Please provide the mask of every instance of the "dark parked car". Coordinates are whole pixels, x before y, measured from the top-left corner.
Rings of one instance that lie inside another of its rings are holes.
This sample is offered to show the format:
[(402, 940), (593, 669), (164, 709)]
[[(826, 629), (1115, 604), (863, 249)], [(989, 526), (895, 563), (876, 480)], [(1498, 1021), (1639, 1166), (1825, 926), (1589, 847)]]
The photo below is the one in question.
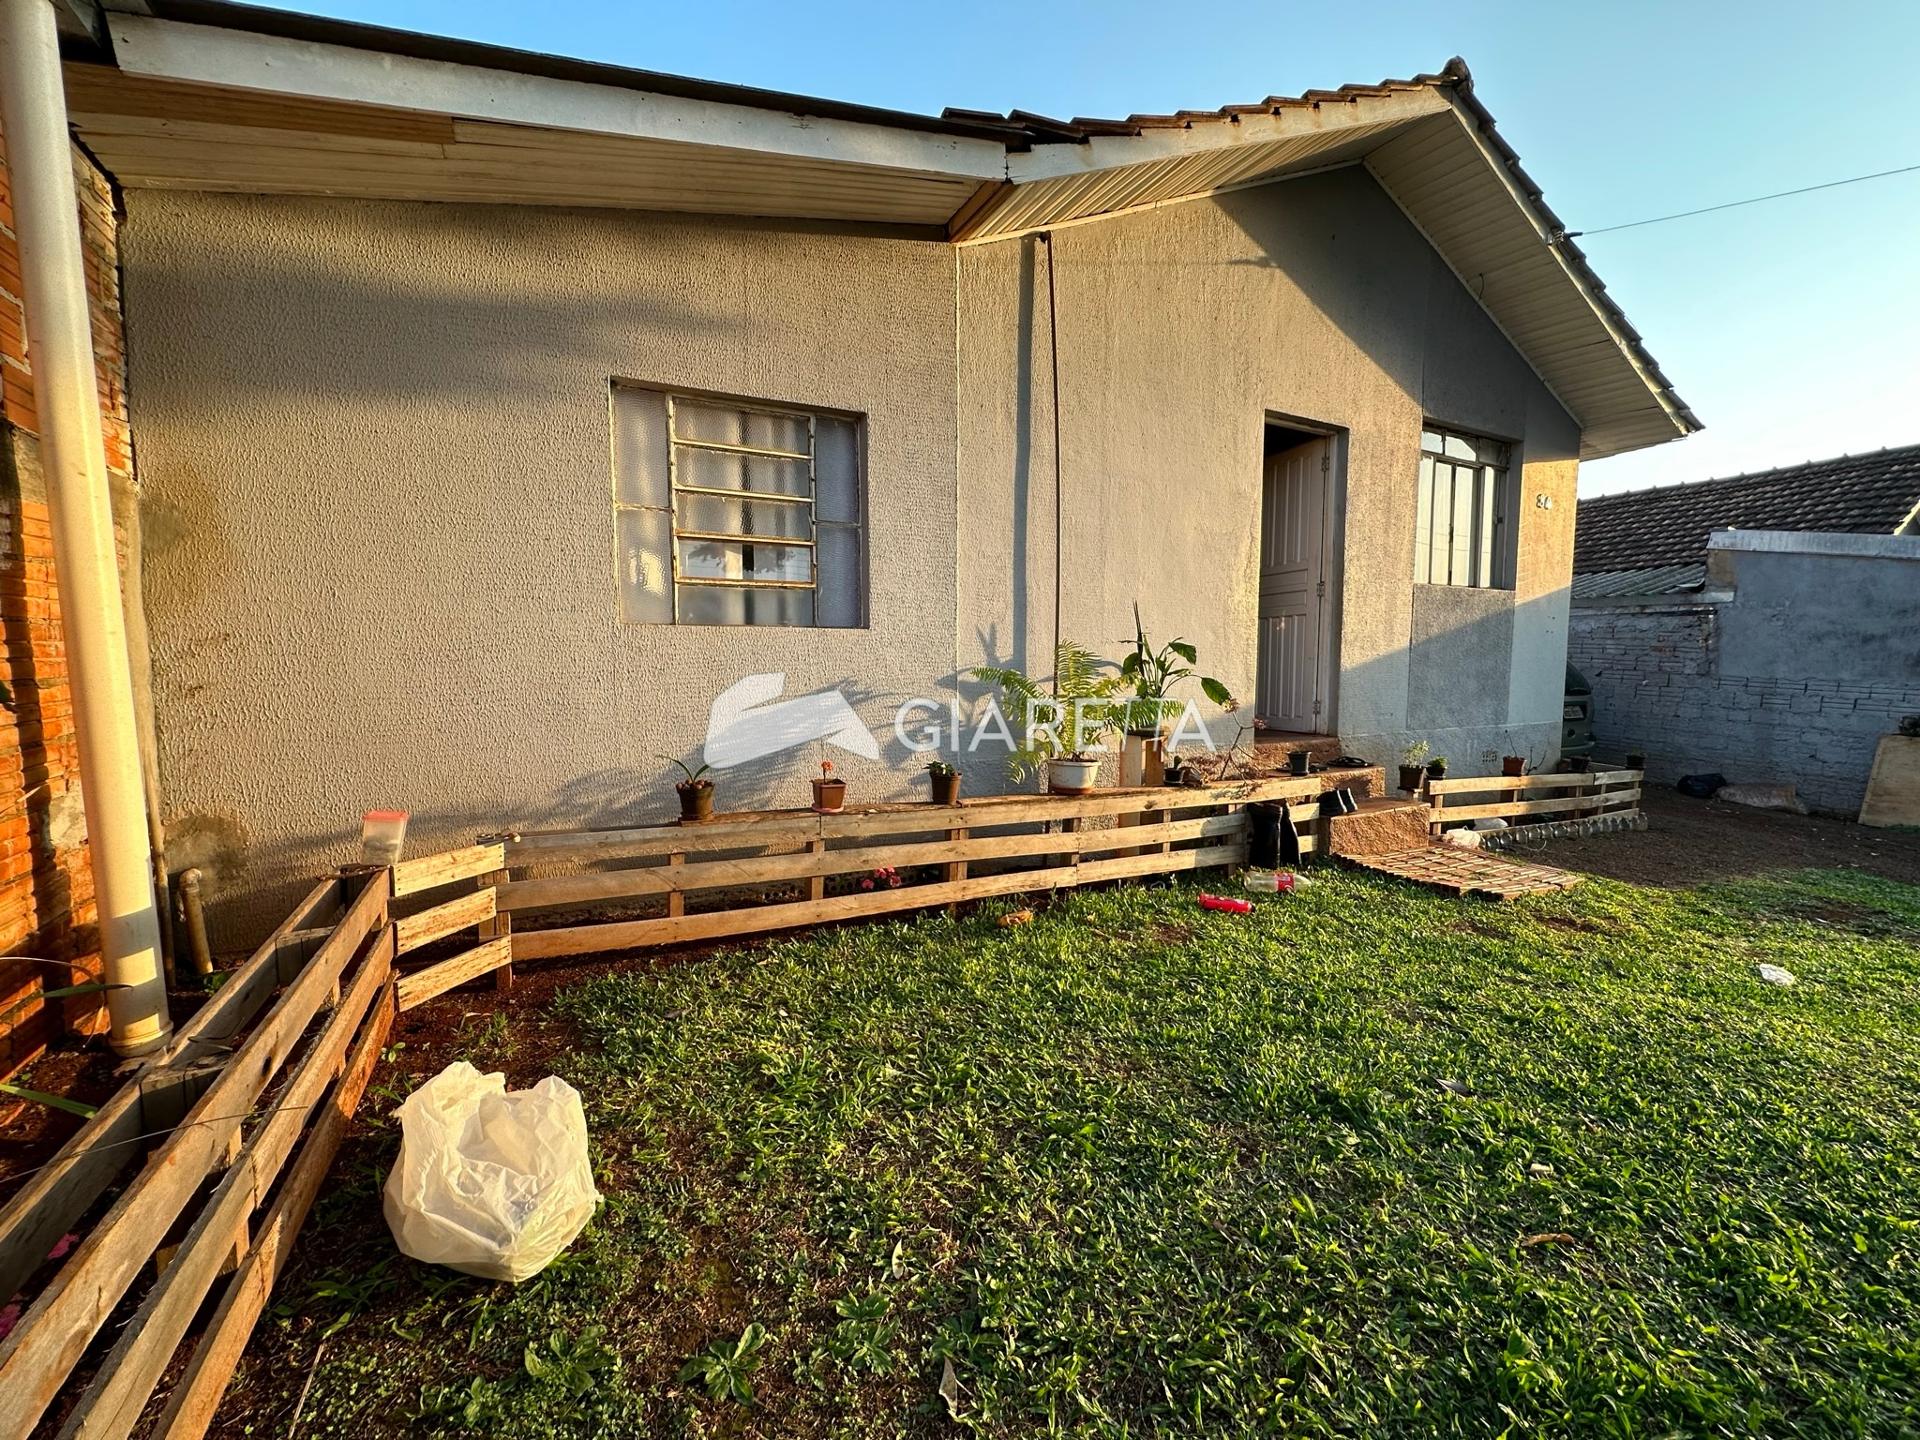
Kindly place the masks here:
[(1561, 750), (1563, 757), (1587, 756), (1592, 754), (1595, 747), (1593, 724), (1593, 699), (1591, 686), (1580, 672), (1569, 663), (1566, 668)]

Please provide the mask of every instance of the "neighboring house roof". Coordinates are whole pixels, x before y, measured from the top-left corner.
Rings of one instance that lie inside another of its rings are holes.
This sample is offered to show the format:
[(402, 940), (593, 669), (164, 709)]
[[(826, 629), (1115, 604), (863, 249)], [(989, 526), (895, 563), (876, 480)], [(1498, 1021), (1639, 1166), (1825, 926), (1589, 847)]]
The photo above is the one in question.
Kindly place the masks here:
[(1684, 436), (1700, 427), (1498, 132), (1459, 59), (1433, 74), (1198, 111), (1101, 121), (949, 109), (937, 118), (586, 62), (212, 0), (104, 0), (111, 65), (69, 65), (69, 105), (76, 130), (120, 184), (273, 193), (678, 210), (940, 227), (956, 243), (981, 243), (1350, 164), (1364, 166), (1429, 241), (1582, 428), (1582, 458), (1596, 458)]
[(1575, 535), (1573, 597), (1579, 600), (1698, 591), (1705, 582), (1708, 539), (1716, 529), (1893, 535), (1913, 531), (1920, 513), (1920, 444), (1742, 475), (1597, 497), (1579, 502)]

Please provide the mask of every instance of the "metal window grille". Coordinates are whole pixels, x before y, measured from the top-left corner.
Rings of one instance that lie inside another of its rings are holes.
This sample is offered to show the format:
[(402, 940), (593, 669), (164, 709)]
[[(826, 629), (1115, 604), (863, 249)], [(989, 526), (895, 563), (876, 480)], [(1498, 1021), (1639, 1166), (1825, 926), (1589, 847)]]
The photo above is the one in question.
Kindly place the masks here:
[(852, 417), (735, 399), (616, 387), (613, 400), (616, 437), (615, 514), (622, 618), (635, 623), (756, 624), (846, 627), (864, 624), (864, 498), (859, 422)]

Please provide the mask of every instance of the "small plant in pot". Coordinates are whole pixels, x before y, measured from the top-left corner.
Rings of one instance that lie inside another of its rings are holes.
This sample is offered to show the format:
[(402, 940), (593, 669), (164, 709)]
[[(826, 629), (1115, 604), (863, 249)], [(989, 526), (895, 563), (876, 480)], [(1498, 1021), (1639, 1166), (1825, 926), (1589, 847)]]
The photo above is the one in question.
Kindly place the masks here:
[(1507, 755), (1502, 757), (1502, 775), (1510, 777), (1517, 777), (1524, 776), (1526, 772), (1527, 757), (1518, 755)]
[(1444, 756), (1435, 756), (1426, 761), (1425, 772), (1429, 780), (1439, 780), (1445, 778), (1448, 768), (1448, 759)]
[(833, 766), (831, 761), (822, 760), (820, 764), (821, 775), (812, 779), (813, 809), (820, 813), (839, 813), (844, 807), (846, 792), (846, 781), (832, 777)]
[(675, 784), (681, 810), (680, 823), (698, 823), (711, 819), (714, 789), (713, 782), (704, 777), (710, 766), (703, 763), (696, 770), (674, 756), (658, 756), (682, 771), (684, 778)]
[(1223, 710), (1234, 711), (1238, 703), (1223, 682), (1210, 676), (1196, 675), (1197, 649), (1192, 643), (1178, 637), (1156, 648), (1145, 632), (1137, 600), (1134, 605), (1136, 633), (1135, 648), (1124, 657), (1119, 666), (1121, 685), (1132, 690), (1132, 697), (1124, 704), (1124, 726), (1128, 736), (1147, 740), (1150, 745), (1162, 749), (1164, 763), (1164, 736), (1167, 725), (1181, 714), (1187, 702), (1171, 695), (1174, 688), (1187, 679), (1197, 679), (1204, 697)]
[(1074, 642), (1062, 641), (1056, 648), (1052, 693), (1020, 670), (1007, 667), (979, 667), (971, 672), (972, 678), (997, 686), (1007, 706), (1026, 722), (1022, 742), (1009, 754), (1008, 769), (1015, 780), (1044, 767), (1048, 791), (1057, 794), (1086, 794), (1092, 789), (1105, 748), (1102, 738), (1125, 723), (1126, 703), (1113, 699), (1122, 685), (1119, 675), (1102, 673), (1109, 665)]
[(1410, 745), (1403, 751), (1399, 765), (1398, 782), (1399, 789), (1405, 792), (1417, 792), (1421, 786), (1429, 751), (1427, 742), (1421, 741)]
[(931, 803), (935, 805), (950, 806), (957, 804), (959, 798), (960, 776), (955, 766), (947, 762), (935, 760), (927, 764), (926, 769), (930, 779)]

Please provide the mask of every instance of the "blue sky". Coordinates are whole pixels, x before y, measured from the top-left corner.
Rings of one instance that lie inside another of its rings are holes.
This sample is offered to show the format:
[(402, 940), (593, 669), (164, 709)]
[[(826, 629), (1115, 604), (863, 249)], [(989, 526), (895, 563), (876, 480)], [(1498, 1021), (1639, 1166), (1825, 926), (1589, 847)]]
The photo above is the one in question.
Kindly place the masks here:
[[(611, 62), (926, 112), (948, 105), (1100, 116), (1206, 107), (1433, 70), (1458, 53), (1472, 65), (1477, 92), (1569, 228), (1586, 230), (1920, 162), (1920, 114), (1913, 72), (1920, 49), (1920, 4), (1910, 0), (1820, 4), (1533, 0), (1529, 3), (1244, 3), (1234, 8), (1126, 0), (1103, 4), (919, 3), (824, 5), (713, 0), (698, 4), (529, 5), (520, 0), (308, 0), (290, 8)], [(1582, 494), (1729, 474), (1920, 441), (1920, 171), (1911, 174), (1581, 241), (1591, 260), (1707, 430), (1691, 439), (1585, 467)]]

